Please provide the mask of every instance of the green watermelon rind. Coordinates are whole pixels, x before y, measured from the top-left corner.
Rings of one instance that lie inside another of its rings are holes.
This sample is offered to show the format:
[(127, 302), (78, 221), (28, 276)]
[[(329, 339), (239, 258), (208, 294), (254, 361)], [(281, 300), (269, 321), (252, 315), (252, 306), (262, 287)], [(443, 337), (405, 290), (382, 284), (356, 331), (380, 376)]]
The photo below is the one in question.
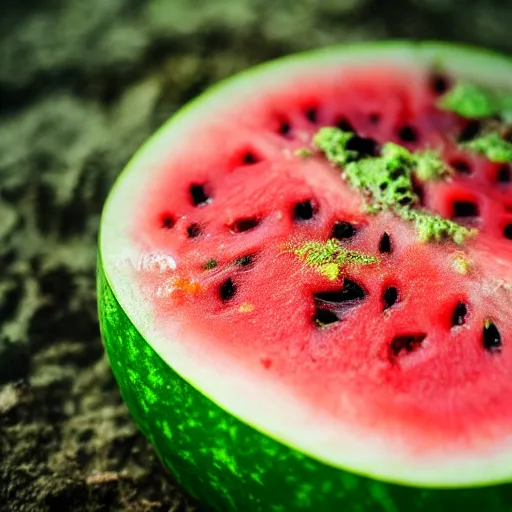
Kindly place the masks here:
[[(296, 510), (354, 510), (412, 511), (467, 509), (497, 511), (512, 510), (512, 486), (506, 483), (511, 477), (489, 479), (485, 474), (470, 488), (454, 490), (437, 489), (430, 485), (415, 488), (398, 479), (393, 483), (387, 483), (333, 466), (290, 446), (286, 439), (277, 438), (250, 422), (236, 416), (187, 376), (178, 374), (140, 333), (141, 322), (134, 319), (132, 289), (125, 276), (116, 278), (114, 226), (123, 219), (110, 215), (110, 226), (105, 230), (105, 212), (101, 225), (98, 265), (98, 299), (102, 334), (111, 365), (124, 397), (139, 427), (155, 446), (163, 462), (191, 493), (220, 511), (241, 510), (249, 512), (259, 510), (291, 511)], [(191, 122), (208, 108), (215, 109), (220, 100), (244, 91), (247, 83), (254, 88), (259, 78), (263, 80), (271, 74), (286, 73), (287, 63), (293, 66), (297, 61), (325, 65), (326, 60), (346, 57), (353, 61), (359, 52), (367, 56), (370, 49), (374, 55), (417, 51), (420, 58), (433, 63), (448, 62), (450, 71), (462, 77), (473, 77), (492, 84), (497, 73), (505, 68), (507, 76), (505, 83), (512, 87), (512, 66), (508, 59), (483, 50), (440, 43), (423, 43), (385, 42), (332, 48), (290, 57), (257, 67), (214, 87), (183, 109), (166, 124), (135, 155), (114, 187), (105, 208), (107, 212), (121, 181), (125, 181), (132, 168), (151, 161), (163, 148), (168, 131), (182, 118)], [(146, 312), (145, 323), (151, 323), (150, 313)]]
[(503, 512), (512, 510), (512, 484), (456, 490), (442, 489), (422, 489), (379, 481), (335, 468), (313, 459), (255, 430), (218, 406), (178, 375), (155, 351), (140, 334), (120, 305), (106, 277), (100, 257), (97, 271), (100, 323), (109, 360), (123, 397), (136, 423), (155, 448), (163, 463), (190, 494), (220, 512), (291, 512), (295, 511), (350, 512), (453, 512), (457, 510), (468, 512)]

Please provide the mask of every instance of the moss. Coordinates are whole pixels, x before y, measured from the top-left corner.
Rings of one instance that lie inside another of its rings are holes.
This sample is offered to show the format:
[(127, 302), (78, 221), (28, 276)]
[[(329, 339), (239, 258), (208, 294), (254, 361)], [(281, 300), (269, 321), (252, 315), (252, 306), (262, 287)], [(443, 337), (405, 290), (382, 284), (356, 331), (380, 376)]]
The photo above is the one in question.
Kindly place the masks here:
[(458, 252), (453, 255), (452, 265), (455, 271), (463, 275), (467, 275), (471, 268), (471, 262), (469, 258), (464, 252)]
[(300, 258), (303, 262), (331, 280), (337, 279), (342, 273), (343, 267), (350, 264), (367, 265), (378, 263), (378, 258), (361, 252), (350, 250), (344, 247), (335, 239), (331, 239), (326, 242), (310, 241), (306, 242), (300, 246), (292, 249), (293, 253)]
[(310, 149), (306, 148), (300, 148), (294, 151), (294, 155), (301, 158), (307, 158), (311, 156), (312, 156), (312, 152)]
[(397, 205), (404, 205), (417, 202), (418, 198), (413, 190), (412, 181), (412, 167), (413, 163), (410, 152), (406, 149), (393, 143), (383, 145), (381, 157), (365, 158), (359, 161), (348, 163), (343, 171), (343, 175), (351, 185), (371, 197), (372, 206), (375, 211), (382, 209), (392, 209)]
[(399, 216), (405, 220), (413, 222), (420, 241), (427, 242), (434, 241), (439, 242), (445, 239), (452, 239), (456, 244), (461, 244), (470, 238), (476, 235), (477, 230), (468, 228), (460, 225), (448, 219), (445, 219), (438, 215), (434, 215), (429, 212), (414, 209), (407, 207), (395, 211)]
[(341, 270), (339, 265), (336, 263), (328, 263), (320, 265), (316, 268), (319, 272), (330, 280), (334, 280), (338, 278), (340, 274)]
[(498, 118), (506, 124), (512, 122), (512, 95), (486, 89), (478, 85), (461, 82), (443, 96), (438, 103), (441, 108), (454, 112), (463, 117), (475, 119), (483, 119), (487, 121), (488, 126), (484, 129), (482, 134), (461, 145), (482, 154), (492, 162), (503, 163), (512, 162), (512, 143), (504, 139), (496, 129), (492, 129), (494, 125), (501, 123), (490, 118)]
[(450, 111), (467, 118), (483, 118), (493, 116), (499, 113), (500, 109), (500, 103), (497, 96), (489, 91), (475, 84), (460, 82), (453, 88), (440, 98), (438, 106), (444, 110)]
[(461, 82), (439, 99), (438, 106), (443, 109), (450, 111), (467, 118), (480, 119), (497, 116), (507, 123), (512, 122), (512, 95), (508, 93), (504, 93), (497, 91), (493, 91), (475, 84)]
[(218, 262), (214, 259), (210, 259), (204, 264), (203, 268), (206, 270), (210, 270), (215, 268), (218, 266)]
[(422, 181), (434, 181), (446, 178), (453, 173), (452, 169), (444, 162), (436, 151), (431, 150), (427, 150), (422, 152), (414, 153), (415, 159), (415, 175)]
[(353, 135), (335, 128), (322, 128), (315, 137), (315, 143), (331, 162), (343, 169), (342, 175), (352, 187), (363, 193), (367, 201), (365, 206), (370, 213), (376, 213), (383, 210), (391, 211), (405, 220), (412, 222), (421, 241), (439, 241), (450, 239), (457, 243), (461, 243), (476, 232), (429, 212), (413, 209), (420, 201), (414, 190), (413, 175), (423, 180), (436, 180), (447, 176), (450, 172), (436, 152), (430, 151), (412, 153), (404, 147), (394, 143), (387, 143), (382, 146), (381, 156), (363, 158), (356, 161), (348, 161), (354, 158), (353, 154), (347, 155), (346, 149), (347, 142)]
[(353, 133), (330, 127), (320, 128), (314, 139), (314, 143), (326, 156), (328, 160), (339, 167), (344, 167), (344, 175), (353, 187), (369, 192), (377, 203), (384, 205), (392, 206), (409, 202), (415, 202), (419, 200), (413, 190), (412, 176), (413, 171), (421, 181), (427, 181), (441, 179), (449, 175), (451, 171), (435, 151), (431, 150), (413, 153), (409, 151), (404, 147), (394, 143), (387, 143), (382, 148), (382, 156), (378, 157), (360, 159), (362, 155), (357, 150), (348, 150), (347, 146), (350, 140), (354, 137)]
[(370, 192), (375, 201), (384, 205), (393, 206), (400, 204), (417, 202), (418, 198), (413, 189), (413, 173), (422, 181), (429, 181), (441, 179), (452, 173), (436, 152), (430, 150), (421, 152), (413, 153), (409, 151), (404, 147), (394, 143), (388, 143), (383, 145), (381, 157), (366, 158), (357, 162), (348, 163), (345, 169), (346, 177), (355, 188), (366, 189)]
[(464, 146), (483, 155), (491, 161), (498, 163), (503, 163), (512, 162), (512, 143), (503, 139), (501, 135), (495, 131), (485, 133), (470, 141), (464, 143)]
[(353, 138), (355, 134), (351, 132), (332, 127), (323, 127), (318, 131), (313, 140), (314, 144), (324, 153), (329, 161), (338, 166), (343, 166), (349, 162), (359, 157), (359, 152), (347, 148), (348, 142)]

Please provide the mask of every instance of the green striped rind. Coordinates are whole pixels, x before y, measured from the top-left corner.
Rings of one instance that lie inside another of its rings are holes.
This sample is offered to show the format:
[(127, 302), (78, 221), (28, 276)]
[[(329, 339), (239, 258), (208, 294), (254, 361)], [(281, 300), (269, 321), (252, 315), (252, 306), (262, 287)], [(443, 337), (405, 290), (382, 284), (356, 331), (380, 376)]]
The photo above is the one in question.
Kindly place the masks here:
[(512, 484), (459, 490), (422, 489), (380, 482), (333, 468), (285, 446), (241, 422), (208, 399), (174, 372), (139, 333), (119, 304), (105, 275), (100, 257), (98, 264), (98, 297), (101, 329), (110, 363), (124, 398), (138, 426), (155, 447), (163, 462), (191, 494), (220, 512), (287, 512), (304, 511), (327, 512), (507, 512), (512, 511)]

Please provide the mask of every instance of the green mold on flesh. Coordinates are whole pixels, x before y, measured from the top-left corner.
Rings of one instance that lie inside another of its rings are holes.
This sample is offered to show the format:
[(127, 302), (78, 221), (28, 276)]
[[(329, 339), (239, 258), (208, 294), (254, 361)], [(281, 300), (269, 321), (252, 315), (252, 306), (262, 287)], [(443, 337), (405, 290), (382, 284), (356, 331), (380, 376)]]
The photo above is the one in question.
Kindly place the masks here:
[(370, 265), (379, 262), (378, 258), (364, 253), (352, 250), (342, 246), (337, 239), (331, 239), (324, 243), (315, 241), (305, 242), (291, 251), (307, 265), (311, 267), (329, 279), (332, 280), (338, 279), (347, 265)]
[(450, 220), (431, 213), (405, 207), (397, 210), (396, 214), (405, 220), (413, 223), (419, 240), (423, 242), (428, 242), (433, 241), (440, 242), (447, 239), (451, 239), (457, 244), (462, 244), (469, 238), (476, 236), (477, 230), (472, 228), (468, 228), (460, 225)]
[(494, 131), (485, 133), (463, 144), (463, 145), (471, 150), (483, 155), (492, 162), (501, 163), (505, 163), (512, 162), (512, 143), (503, 139), (501, 135)]
[(474, 83), (457, 83), (454, 88), (447, 93), (439, 100), (438, 105), (442, 108), (468, 118), (484, 118), (493, 116), (499, 114), (500, 110), (500, 102), (498, 96), (483, 88)]
[(360, 155), (358, 151), (353, 149), (348, 149), (348, 143), (352, 140), (355, 135), (353, 132), (347, 131), (332, 127), (325, 127), (320, 129), (313, 139), (314, 144), (324, 153), (327, 159), (335, 165), (341, 168), (350, 162), (357, 159)]
[(163, 463), (192, 495), (219, 512), (288, 512), (293, 511), (352, 512), (449, 512), (460, 510), (467, 512), (506, 512), (512, 509), (512, 484), (456, 490), (420, 488), (378, 481), (330, 466), (256, 430), (221, 408), (178, 375), (155, 351), (135, 327), (119, 303), (106, 277), (100, 257), (97, 274), (100, 323), (108, 357), (123, 397), (140, 429), (154, 446)]
[(312, 151), (308, 148), (298, 148), (294, 153), (295, 156), (302, 158), (307, 158), (313, 155)]
[(512, 95), (509, 93), (500, 93), (473, 83), (459, 82), (439, 100), (438, 104), (440, 108), (453, 112), (463, 117), (477, 119), (483, 119), (497, 116), (507, 123), (512, 122)]
[(215, 268), (218, 266), (218, 262), (214, 259), (210, 259), (205, 263), (203, 268), (206, 270), (210, 270)]
[[(412, 170), (421, 181), (432, 181), (445, 178), (452, 173), (450, 169), (433, 149), (415, 152), (410, 152), (404, 147), (394, 143), (388, 143), (383, 146), (381, 158), (365, 158), (364, 169), (359, 169), (357, 165), (349, 168), (352, 172), (348, 174), (349, 179), (353, 176), (354, 186), (364, 188), (372, 188), (374, 195), (384, 196), (391, 195), (389, 191), (384, 192), (381, 187), (383, 183), (387, 186), (399, 180), (385, 173), (386, 168), (394, 172), (402, 168), (407, 172), (409, 179)], [(349, 142), (355, 137), (354, 133), (331, 127), (322, 127), (314, 137), (314, 144), (324, 153), (330, 162), (341, 168), (355, 160), (360, 160), (364, 156), (358, 150), (350, 149)], [(390, 196), (391, 201), (395, 200), (400, 201), (404, 197)], [(410, 186), (409, 181), (396, 186)], [(361, 176), (368, 172), (370, 176)], [(379, 189), (374, 187), (379, 184)], [(411, 195), (411, 200), (415, 197)]]
[(414, 193), (412, 178), (412, 161), (410, 153), (404, 148), (394, 143), (385, 143), (382, 149), (382, 156), (365, 158), (357, 162), (350, 162), (343, 170), (342, 174), (352, 187), (360, 191), (370, 199), (370, 209), (374, 211), (385, 210), (395, 211), (398, 207), (418, 203), (418, 196)]
[(492, 128), (492, 118), (498, 118), (506, 125), (512, 124), (512, 95), (508, 93), (502, 93), (470, 83), (461, 82), (457, 84), (439, 100), (438, 104), (440, 108), (450, 111), (469, 119), (479, 119), (485, 122), (491, 122), (490, 129), (484, 126), (483, 132), (471, 140), (462, 142), (462, 146), (483, 155), (492, 162), (501, 163), (512, 162), (512, 143), (504, 138), (500, 132)]
[(368, 211), (375, 213), (384, 210), (392, 211), (401, 218), (414, 224), (419, 239), (424, 242), (439, 241), (450, 239), (459, 244), (478, 233), (475, 229), (471, 229), (429, 212), (413, 208), (419, 199), (414, 191), (413, 180), (414, 170), (421, 180), (437, 180), (447, 176), (449, 172), (446, 166), (433, 151), (414, 153), (395, 143), (385, 143), (382, 148), (382, 155), (377, 157), (367, 157), (356, 161), (360, 156), (357, 151), (346, 149), (354, 134), (330, 127), (319, 129), (314, 139), (314, 143), (325, 155), (330, 162), (342, 169), (342, 175), (352, 187), (362, 192), (368, 199)]
[(459, 252), (461, 253), (457, 253), (453, 256), (452, 265), (454, 270), (460, 274), (464, 275), (468, 274), (471, 270), (471, 261), (465, 253)]
[(414, 161), (413, 163), (415, 175), (422, 181), (433, 181), (445, 179), (452, 174), (452, 171), (440, 157), (436, 151), (430, 150), (420, 152), (412, 153)]
[[(257, 368), (246, 369), (254, 360), (232, 361), (220, 338), (218, 350), (208, 353), (200, 343), (211, 341), (193, 329), (165, 331), (174, 310), (155, 310), (155, 305), (171, 301), (165, 293), (155, 299), (137, 279), (141, 274), (162, 284), (184, 278), (183, 287), (170, 286), (184, 303), (194, 304), (194, 322), (214, 321), (194, 301), (202, 300), (204, 282), (236, 275), (245, 280), (263, 258), (250, 244), (237, 252), (222, 244), (199, 251), (200, 237), (191, 242), (195, 251), (185, 263), (185, 276), (176, 273), (181, 263), (170, 254), (147, 254), (135, 243), (133, 232), (140, 233), (140, 225), (130, 222), (147, 191), (151, 203), (155, 190), (162, 189), (162, 160), (175, 155), (204, 126), (205, 116), (222, 120), (234, 98), (249, 109), (260, 87), (289, 81), (297, 70), (308, 75), (362, 62), (420, 64), (429, 69), (438, 61), (463, 82), (482, 77), (490, 88), (503, 69), (512, 84), (512, 66), (508, 60), (484, 51), (440, 44), (390, 43), (336, 48), (285, 59), (249, 72), (215, 87), (181, 111), (138, 152), (118, 180), (106, 204), (101, 223), (97, 279), (100, 326), (108, 358), (122, 395), (140, 429), (153, 445), (164, 466), (170, 470), (188, 492), (216, 512), (456, 512), (509, 512), (512, 508), (512, 443), (500, 437), (481, 450), (468, 443), (452, 457), (451, 447), (441, 443), (442, 453), (410, 449), (405, 430), (391, 440), (378, 429), (366, 438), (357, 427), (355, 436), (338, 417), (326, 426), (321, 408), (307, 409), (288, 384), (281, 387), (264, 374), (272, 362), (270, 357), (255, 361)], [(329, 159), (343, 169), (345, 180), (363, 193), (374, 214), (369, 222), (383, 218), (415, 238), (397, 217), (414, 225), (417, 237), (425, 241), (451, 240), (461, 243), (476, 232), (416, 207), (418, 199), (412, 187), (412, 172), (420, 181), (442, 181), (450, 174), (435, 152), (412, 153), (397, 144), (385, 144), (380, 158), (362, 158), (347, 146), (347, 132), (335, 131), (326, 152)], [(328, 285), (324, 295), (339, 293), (337, 281), (351, 270), (358, 278), (379, 269), (394, 270), (388, 258), (400, 252), (399, 235), (391, 231), (393, 248), (377, 259), (370, 253), (378, 248), (378, 239), (359, 252), (337, 242), (317, 242), (304, 235), (291, 251), (295, 257), (276, 255), (275, 264), (294, 260), (299, 270), (286, 275), (289, 281), (314, 278)], [(448, 272), (460, 279), (478, 275), (480, 265), (469, 244), (455, 254), (450, 244), (413, 244), (417, 255), (452, 250), (434, 282), (441, 282)], [(282, 156), (287, 165), (300, 167), (312, 182), (319, 176), (304, 171), (322, 167), (325, 184), (341, 182), (322, 157), (296, 147)], [(262, 305), (246, 299), (229, 302), (222, 314), (237, 315), (229, 326), (252, 321)], [(251, 142), (250, 114), (237, 124), (236, 135), (247, 135), (243, 143)], [(246, 164), (228, 175), (233, 179), (255, 175), (254, 167)], [(271, 229), (273, 221), (295, 222), (280, 211), (268, 223), (266, 217), (257, 229)], [(231, 157), (230, 137), (222, 136), (218, 147)], [(285, 247), (277, 237), (263, 247)], [(235, 342), (246, 347), (245, 330)], [(344, 183), (348, 205), (354, 193)], [(302, 272), (301, 263), (322, 273)], [(306, 231), (314, 224), (306, 219), (300, 226)], [(426, 271), (434, 267), (430, 259), (424, 256)], [(193, 150), (196, 159), (204, 148), (200, 145)], [(313, 336), (332, 330), (315, 328)], [(382, 320), (388, 322), (393, 314), (388, 310)], [(359, 199), (354, 208), (361, 217)], [(191, 294), (189, 278), (196, 280)], [(491, 327), (482, 320), (479, 329)], [(172, 237), (168, 229), (161, 236)], [(210, 203), (215, 208), (218, 195)], [(485, 310), (485, 318), (495, 318)], [(271, 329), (280, 329), (279, 321)]]

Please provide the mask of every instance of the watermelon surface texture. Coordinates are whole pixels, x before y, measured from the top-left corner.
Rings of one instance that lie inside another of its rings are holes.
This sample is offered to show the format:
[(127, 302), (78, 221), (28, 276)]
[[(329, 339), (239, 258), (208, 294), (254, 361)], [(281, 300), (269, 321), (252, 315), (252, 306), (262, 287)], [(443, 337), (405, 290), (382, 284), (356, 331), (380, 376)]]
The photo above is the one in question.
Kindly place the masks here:
[(98, 292), (102, 334), (116, 379), (137, 424), (153, 444), (163, 462), (191, 494), (216, 511), (263, 512), (326, 511), (394, 512), (471, 511), (504, 512), (512, 510), (512, 189), (510, 142), (512, 64), (508, 59), (477, 49), (431, 43), (383, 43), (341, 47), (286, 58), (251, 70), (218, 85), (179, 112), (134, 157), (116, 183), (103, 212), (99, 245)]

